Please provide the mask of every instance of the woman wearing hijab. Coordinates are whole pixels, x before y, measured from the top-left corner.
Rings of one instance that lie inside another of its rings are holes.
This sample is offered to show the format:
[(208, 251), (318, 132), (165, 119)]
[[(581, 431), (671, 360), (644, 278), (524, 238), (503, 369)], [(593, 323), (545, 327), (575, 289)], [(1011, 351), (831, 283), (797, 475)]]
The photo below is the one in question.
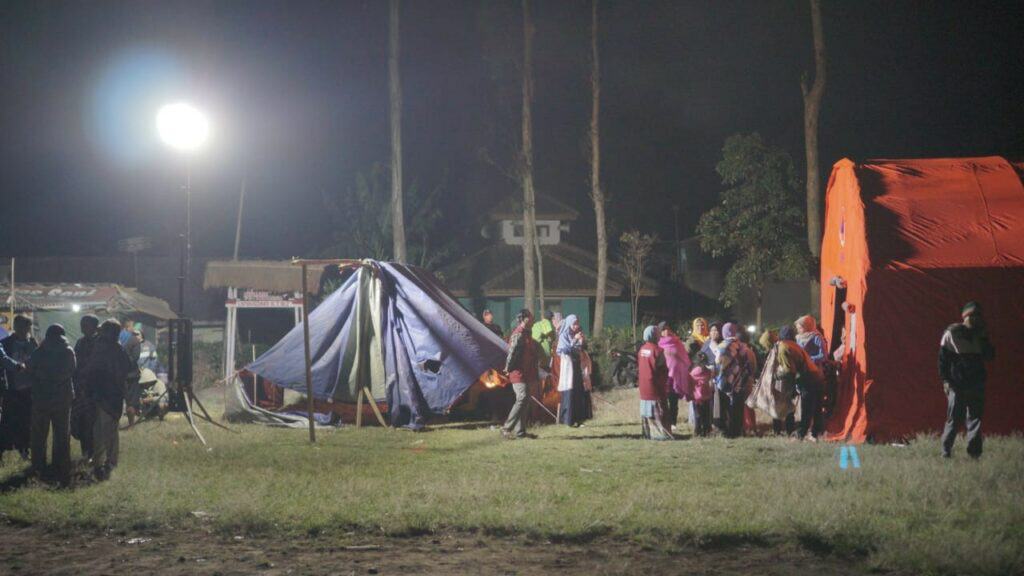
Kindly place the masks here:
[(823, 374), (803, 347), (799, 343), (799, 334), (795, 333), (793, 327), (785, 326), (780, 331), (779, 371), (781, 376), (791, 378), (799, 398), (800, 418), (796, 433), (798, 439), (816, 440), (821, 419), (820, 402), (821, 386), (824, 380)]
[(817, 329), (815, 320), (812, 316), (806, 315), (797, 319), (794, 325), (796, 329), (796, 341), (804, 350), (819, 369), (821, 369), (827, 354), (823, 336)]
[(658, 343), (659, 338), (656, 326), (647, 326), (643, 333), (644, 343), (637, 353), (638, 377), (638, 386), (640, 401), (640, 412), (643, 438), (653, 440), (673, 440), (671, 433), (663, 421), (664, 411), (667, 405), (668, 385), (668, 370), (665, 355)]
[[(796, 330), (796, 342), (807, 354), (820, 374), (824, 375), (824, 365), (828, 357), (827, 346), (822, 335), (817, 328), (815, 319), (811, 316), (806, 315), (797, 319), (794, 326)], [(807, 390), (808, 395), (813, 392), (816, 396), (814, 410), (820, 413), (821, 407), (821, 397), (824, 391), (824, 381), (823, 378), (816, 390)], [(824, 430), (824, 417), (820, 414), (816, 414), (814, 418), (812, 433), (815, 438)]]
[[(678, 417), (678, 404), (680, 399), (686, 402), (692, 401), (692, 392), (689, 375), (691, 363), (686, 347), (669, 326), (667, 322), (662, 322), (658, 325), (656, 335), (660, 336), (657, 342), (658, 346), (663, 352), (668, 371), (667, 376), (667, 395), (668, 403), (664, 423), (671, 430), (676, 426)], [(693, 423), (692, 413), (690, 422)]]
[(697, 344), (699, 349), (703, 347), (710, 334), (710, 328), (707, 320), (702, 317), (697, 317), (692, 322), (692, 329), (689, 341)]
[(752, 350), (739, 339), (740, 331), (738, 325), (731, 322), (724, 325), (722, 329), (723, 341), (719, 347), (721, 352), (716, 360), (718, 397), (721, 408), (724, 434), (728, 437), (740, 437), (743, 433), (745, 401), (750, 391), (755, 375), (757, 360)]
[(72, 381), (76, 366), (75, 354), (65, 337), (65, 329), (58, 323), (48, 327), (43, 342), (31, 355), (27, 363), (32, 378), (31, 447), (32, 470), (41, 475), (45, 470), (47, 463), (47, 443), (51, 425), (53, 429), (52, 462), (58, 482), (64, 487), (70, 484), (71, 461), (70, 456), (70, 413), (74, 395)]
[[(709, 325), (708, 334), (700, 351), (703, 353), (707, 361), (707, 367), (711, 370), (713, 380), (717, 374), (717, 359), (721, 352), (720, 345), (722, 341), (721, 330), (723, 324), (716, 322)], [(722, 408), (720, 404), (719, 396), (716, 391), (711, 402), (711, 410), (713, 426), (720, 431), (724, 431)]]
[(560, 326), (556, 350), (559, 360), (559, 371), (558, 390), (561, 396), (559, 411), (559, 422), (576, 428), (591, 417), (590, 397), (584, 386), (581, 359), (583, 344), (583, 336), (576, 315), (570, 314), (564, 318)]

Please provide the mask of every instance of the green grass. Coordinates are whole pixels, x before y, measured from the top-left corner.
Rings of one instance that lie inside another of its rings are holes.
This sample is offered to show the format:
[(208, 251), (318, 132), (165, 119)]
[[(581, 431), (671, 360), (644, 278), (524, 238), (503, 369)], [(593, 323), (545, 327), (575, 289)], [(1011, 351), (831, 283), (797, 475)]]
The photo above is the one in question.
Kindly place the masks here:
[[(640, 428), (629, 416), (636, 412), (632, 397), (619, 393), (620, 409), (604, 408), (597, 421), (582, 429), (549, 426), (536, 428), (537, 440), (503, 442), (493, 430), (443, 427), (421, 434), (375, 428), (320, 431), (317, 446), (308, 445), (307, 431), (241, 427), (239, 435), (204, 426), (211, 450), (202, 449), (182, 420), (145, 425), (122, 435), (121, 465), (111, 481), (66, 492), (35, 486), (0, 493), (0, 511), (11, 521), (52, 526), (139, 529), (190, 525), (197, 510), (211, 515), (201, 520), (232, 533), (330, 534), (353, 530), (398, 535), (444, 530), (467, 530), (499, 535), (514, 533), (538, 538), (583, 540), (603, 535), (625, 537), (659, 549), (758, 543), (795, 543), (819, 551), (845, 555), (867, 566), (924, 573), (1007, 574), (1024, 570), (1024, 438), (988, 438), (983, 460), (970, 462), (961, 449), (952, 461), (941, 460), (935, 437), (922, 437), (908, 447), (860, 445), (861, 470), (840, 470), (836, 444), (791, 443), (780, 439), (707, 439), (654, 443), (634, 439)], [(0, 482), (22, 471), (9, 457), (0, 471)]]

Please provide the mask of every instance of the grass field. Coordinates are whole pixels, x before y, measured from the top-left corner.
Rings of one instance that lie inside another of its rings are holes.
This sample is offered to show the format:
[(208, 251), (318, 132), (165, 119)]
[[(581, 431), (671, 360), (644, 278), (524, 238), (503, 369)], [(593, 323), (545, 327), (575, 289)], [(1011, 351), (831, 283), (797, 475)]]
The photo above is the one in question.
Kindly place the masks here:
[(548, 426), (534, 428), (536, 440), (503, 441), (493, 429), (448, 425), (420, 434), (375, 428), (320, 431), (318, 445), (308, 445), (307, 431), (241, 427), (234, 434), (203, 426), (211, 450), (202, 449), (182, 420), (146, 424), (121, 435), (121, 464), (111, 481), (62, 492), (34, 484), (11, 489), (24, 465), (8, 457), (0, 471), (0, 511), (9, 522), (58, 528), (160, 529), (187, 526), (198, 517), (224, 533), (326, 535), (356, 530), (396, 536), (460, 530), (495, 536), (514, 534), (565, 542), (584, 542), (593, 538), (619, 537), (662, 551), (785, 543), (824, 554), (846, 557), (864, 567), (917, 573), (1014, 574), (1024, 569), (1024, 438), (988, 438), (983, 459), (973, 463), (960, 450), (952, 461), (942, 460), (936, 438), (923, 437), (906, 447), (860, 445), (860, 469), (840, 469), (836, 444), (793, 443), (778, 438), (704, 439), (657, 443), (639, 441), (633, 396), (624, 392), (611, 396), (615, 408), (598, 402), (598, 419), (582, 429)]

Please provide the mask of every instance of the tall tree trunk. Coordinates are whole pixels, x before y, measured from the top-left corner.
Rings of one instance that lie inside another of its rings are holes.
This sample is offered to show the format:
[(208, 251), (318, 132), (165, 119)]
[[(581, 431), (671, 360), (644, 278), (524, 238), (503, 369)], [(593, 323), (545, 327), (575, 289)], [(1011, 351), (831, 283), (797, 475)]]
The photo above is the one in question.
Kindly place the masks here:
[(407, 260), (403, 210), (402, 171), (401, 119), (402, 98), (399, 69), (400, 41), (399, 0), (390, 0), (389, 53), (388, 63), (389, 67), (390, 115), (391, 141), (391, 172), (392, 194), (391, 204), (393, 243), (393, 259), (404, 264)]
[(605, 218), (605, 199), (600, 180), (600, 149), (599, 136), (600, 86), (598, 40), (598, 21), (597, 0), (592, 0), (591, 63), (591, 74), (592, 104), (590, 125), (591, 197), (594, 206), (597, 240), (597, 281), (595, 299), (594, 319), (592, 326), (592, 335), (599, 335), (603, 329), (608, 268), (607, 243), (607, 234)]
[[(808, 246), (816, 268), (819, 264), (822, 235), (822, 196), (818, 152), (818, 134), (820, 107), (826, 80), (826, 57), (820, 6), (820, 0), (810, 0), (814, 48), (815, 70), (813, 82), (809, 87), (806, 75), (800, 83), (804, 102), (804, 126), (806, 161), (807, 228)], [(819, 280), (816, 275), (811, 282), (811, 302), (812, 312), (817, 313), (820, 305), (820, 289)]]
[(532, 98), (533, 94), (532, 63), (532, 45), (533, 29), (528, 0), (522, 0), (523, 24), (523, 38), (522, 119), (522, 133), (520, 167), (520, 177), (523, 194), (523, 223), (524, 243), (523, 247), (524, 277), (524, 307), (534, 312), (536, 232), (535, 213), (535, 194), (533, 177), (532, 130)]
[(546, 304), (545, 305), (544, 282), (544, 267), (541, 246), (538, 239), (535, 243), (535, 247), (537, 286), (538, 290), (537, 295), (539, 303), (538, 306), (538, 317), (543, 314)]

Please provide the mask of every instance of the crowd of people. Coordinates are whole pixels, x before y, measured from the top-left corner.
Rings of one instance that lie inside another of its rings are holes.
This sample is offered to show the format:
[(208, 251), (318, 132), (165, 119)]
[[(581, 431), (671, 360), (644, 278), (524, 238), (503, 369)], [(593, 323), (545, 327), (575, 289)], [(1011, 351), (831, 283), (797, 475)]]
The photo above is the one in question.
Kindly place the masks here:
[[(126, 405), (131, 418), (138, 412), (138, 354), (141, 336), (128, 320), (122, 324), (115, 320), (100, 321), (95, 315), (84, 315), (80, 322), (81, 336), (72, 347), (68, 341), (64, 327), (58, 323), (48, 326), (41, 344), (32, 336), (32, 319), (18, 314), (13, 321), (13, 332), (0, 341), (0, 460), (6, 451), (16, 451), (22, 459), (31, 461), (29, 474), (42, 477), (52, 476), (61, 486), (68, 486), (72, 478), (71, 437), (79, 441), (83, 459), (89, 464), (96, 479), (105, 480), (117, 465), (119, 449), (118, 426)], [(48, 445), (53, 452), (48, 459)]]
[[(771, 433), (814, 443), (822, 436), (835, 399), (837, 381), (846, 353), (845, 334), (832, 348), (809, 314), (777, 330), (764, 330), (755, 348), (748, 333), (734, 322), (709, 322), (704, 318), (694, 318), (685, 342), (667, 322), (647, 326), (636, 353), (639, 412), (643, 439), (673, 440), (680, 421), (680, 406), (689, 405), (688, 421), (693, 434), (703, 438), (715, 432), (729, 438), (759, 434), (755, 410), (771, 416)], [(592, 417), (590, 366), (578, 320), (573, 314), (564, 319), (547, 311), (543, 322), (535, 323), (530, 310), (520, 310), (508, 340), (509, 348), (505, 369), (517, 398), (502, 431), (507, 439), (527, 436), (523, 413), (546, 365), (554, 376), (561, 399), (557, 421), (574, 427)], [(949, 326), (942, 336), (939, 353), (939, 373), (947, 400), (947, 416), (942, 438), (942, 456), (949, 458), (959, 429), (966, 424), (968, 455), (977, 458), (982, 452), (981, 420), (984, 403), (985, 365), (995, 354), (987, 335), (980, 305), (971, 301), (962, 309), (961, 322)], [(502, 333), (487, 310), (483, 321), (500, 337)]]
[[(505, 439), (527, 438), (528, 400), (532, 397), (537, 403), (542, 381), (549, 379), (556, 385), (560, 398), (556, 420), (560, 424), (577, 428), (593, 417), (592, 394), (592, 364), (586, 351), (585, 338), (576, 315), (571, 314), (563, 318), (554, 312), (546, 311), (543, 320), (535, 322), (531, 311), (523, 308), (516, 316), (514, 326), (508, 338), (508, 352), (504, 369), (515, 394), (515, 402), (501, 430)], [(485, 325), (493, 325), (493, 316), (486, 310), (484, 314)]]

